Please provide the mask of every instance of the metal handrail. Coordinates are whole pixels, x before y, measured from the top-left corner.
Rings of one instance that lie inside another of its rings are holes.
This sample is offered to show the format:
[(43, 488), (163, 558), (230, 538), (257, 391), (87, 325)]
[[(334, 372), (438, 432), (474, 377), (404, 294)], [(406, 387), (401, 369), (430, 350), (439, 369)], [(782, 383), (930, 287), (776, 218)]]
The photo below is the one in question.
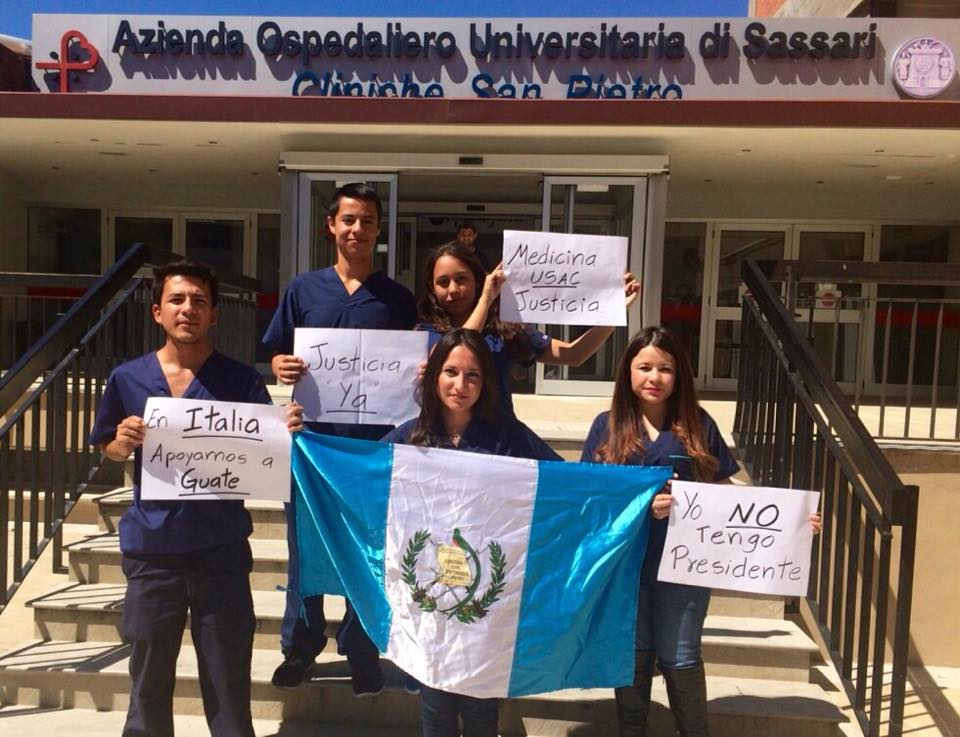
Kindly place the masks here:
[(85, 333), (89, 325), (124, 285), (128, 283), (143, 264), (147, 253), (143, 245), (138, 243), (121, 256), (97, 281), (54, 325), (48, 332), (27, 349), (26, 353), (0, 378), (0, 414), (6, 414), (38, 378), (44, 372), (57, 362)]
[[(919, 489), (902, 483), (825, 368), (758, 263), (749, 260), (742, 264), (742, 277), (748, 291), (743, 301), (742, 350), (751, 360), (741, 362), (734, 437), (753, 478), (760, 484), (821, 490), (824, 529), (813, 549), (810, 585), (806, 600), (863, 730), (871, 736), (880, 735), (882, 706), (889, 697), (888, 735), (902, 735)], [(887, 621), (889, 609), (894, 608), (892, 642), (888, 660)], [(898, 569), (896, 592), (890, 592), (892, 564)], [(892, 684), (884, 683), (884, 665), (892, 663)], [(892, 542), (899, 537), (899, 557), (894, 561)]]
[[(4, 607), (47, 546), (53, 542), (53, 568), (62, 571), (62, 526), (67, 515), (101, 467), (104, 459), (87, 441), (109, 372), (116, 364), (155, 348), (160, 342), (161, 331), (150, 315), (153, 281), (146, 273), (139, 276), (148, 259), (157, 265), (181, 257), (174, 253), (135, 246), (126, 252), (20, 359), (0, 381), (0, 611)], [(221, 284), (219, 308), (229, 329), (221, 335), (223, 352), (251, 362), (254, 348), (256, 280), (231, 274)]]

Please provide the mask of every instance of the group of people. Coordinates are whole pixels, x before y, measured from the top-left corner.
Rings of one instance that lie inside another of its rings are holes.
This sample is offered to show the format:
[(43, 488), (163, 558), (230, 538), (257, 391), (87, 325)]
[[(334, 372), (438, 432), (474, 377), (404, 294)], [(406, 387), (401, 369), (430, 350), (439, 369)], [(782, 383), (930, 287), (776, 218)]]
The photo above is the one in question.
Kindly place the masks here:
[[(182, 261), (156, 270), (153, 316), (167, 334), (161, 349), (119, 366), (110, 377), (90, 439), (117, 461), (135, 453), (135, 500), (120, 522), (120, 540), (127, 583), (122, 632), (131, 645), (131, 695), (124, 737), (159, 737), (173, 734), (172, 705), (176, 660), (188, 610), (207, 720), (213, 735), (250, 737), (250, 663), (255, 623), (249, 583), (251, 521), (240, 501), (146, 502), (139, 497), (144, 405), (151, 395), (267, 403), (270, 399), (259, 373), (216, 352), (207, 334), (216, 321), (217, 279), (204, 265)], [(514, 415), (510, 387), (510, 366), (542, 362), (577, 365), (591, 357), (614, 330), (595, 326), (571, 342), (557, 340), (527, 325), (505, 324), (498, 319), (497, 298), (505, 277), (499, 265), (487, 273), (470, 245), (456, 240), (434, 249), (425, 265), (423, 296), (418, 306), (410, 292), (372, 267), (382, 212), (375, 189), (358, 183), (341, 186), (331, 202), (326, 223), (338, 251), (334, 266), (300, 275), (290, 283), (262, 340), (273, 349), (272, 371), (280, 384), (294, 384), (307, 372), (303, 360), (292, 354), (296, 327), (429, 330), (431, 351), (418, 388), (420, 415), (396, 427), (308, 423), (310, 429), (338, 435), (541, 460), (562, 459)], [(726, 483), (738, 468), (711, 417), (698, 406), (690, 362), (670, 332), (653, 326), (633, 337), (617, 367), (611, 409), (595, 418), (585, 443), (581, 460), (604, 463), (674, 466), (674, 478)], [(646, 558), (639, 572), (635, 681), (615, 689), (621, 736), (644, 735), (655, 664), (663, 674), (678, 730), (683, 735), (707, 734), (706, 690), (700, 643), (710, 590), (655, 580), (673, 501), (668, 485), (654, 497)], [(295, 504), (288, 504), (289, 583), (281, 635), (282, 661), (272, 676), (275, 687), (291, 688), (300, 684), (326, 643), (323, 597), (300, 598)], [(469, 737), (497, 736), (498, 701), (438, 691), (408, 678), (406, 688), (420, 693), (424, 737), (454, 737), (462, 732)], [(338, 652), (349, 661), (354, 696), (379, 694), (384, 684), (379, 655), (348, 601), (337, 635)], [(304, 427), (301, 407), (288, 405), (288, 429), (294, 433)], [(628, 273), (624, 284), (627, 307), (638, 297), (639, 286)]]

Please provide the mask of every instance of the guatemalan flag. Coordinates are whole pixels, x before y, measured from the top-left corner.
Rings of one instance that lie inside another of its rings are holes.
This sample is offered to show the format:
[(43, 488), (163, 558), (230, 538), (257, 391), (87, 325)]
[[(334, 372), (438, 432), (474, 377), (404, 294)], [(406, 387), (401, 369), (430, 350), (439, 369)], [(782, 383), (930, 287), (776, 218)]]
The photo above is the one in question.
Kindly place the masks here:
[(293, 458), (301, 571), (301, 595), (340, 594), (350, 599), (371, 641), (402, 669), (431, 687), (477, 697), (507, 697), (565, 689), (621, 686), (633, 680), (637, 586), (646, 544), (652, 496), (672, 476), (671, 468), (547, 462), (333, 437), (304, 431), (295, 435)]

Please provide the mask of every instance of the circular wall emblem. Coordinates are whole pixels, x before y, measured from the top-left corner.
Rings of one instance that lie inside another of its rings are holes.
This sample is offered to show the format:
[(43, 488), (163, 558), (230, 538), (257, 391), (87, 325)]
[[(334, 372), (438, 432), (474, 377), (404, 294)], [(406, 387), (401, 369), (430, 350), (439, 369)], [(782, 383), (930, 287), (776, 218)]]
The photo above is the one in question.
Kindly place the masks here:
[(896, 53), (893, 64), (893, 77), (895, 85), (904, 93), (915, 98), (930, 98), (938, 95), (946, 89), (952, 82), (956, 73), (956, 61), (953, 53), (947, 45), (933, 37), (919, 37), (906, 42)]

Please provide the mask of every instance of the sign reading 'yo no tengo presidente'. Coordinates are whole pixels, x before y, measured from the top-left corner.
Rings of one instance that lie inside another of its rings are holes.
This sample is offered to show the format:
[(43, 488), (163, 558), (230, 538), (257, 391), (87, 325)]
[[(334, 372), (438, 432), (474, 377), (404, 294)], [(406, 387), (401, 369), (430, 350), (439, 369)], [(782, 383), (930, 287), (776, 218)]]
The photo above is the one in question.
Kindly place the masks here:
[(162, 500), (260, 499), (289, 501), (291, 438), (286, 426), (288, 413), (284, 406), (154, 397), (148, 400), (144, 416), (147, 428), (142, 454), (141, 495), (143, 499)]
[(295, 385), (293, 398), (304, 407), (304, 419), (308, 421), (354, 424), (395, 425), (416, 416), (420, 412), (414, 396), (420, 363), (427, 359), (428, 333), (421, 331), (401, 331), (322, 328), (296, 328), (294, 338), (294, 354), (305, 361), (307, 372)]
[(809, 516), (816, 511), (819, 500), (819, 492), (762, 487), (707, 484), (674, 480), (671, 491), (675, 498), (658, 575), (658, 580), (714, 588), (791, 596), (804, 596), (807, 590), (812, 539)]
[(611, 236), (595, 236), (506, 230), (504, 234), (502, 267), (507, 278), (502, 289), (500, 318), (508, 322), (610, 326), (627, 325), (623, 280), (627, 261), (627, 238)]

